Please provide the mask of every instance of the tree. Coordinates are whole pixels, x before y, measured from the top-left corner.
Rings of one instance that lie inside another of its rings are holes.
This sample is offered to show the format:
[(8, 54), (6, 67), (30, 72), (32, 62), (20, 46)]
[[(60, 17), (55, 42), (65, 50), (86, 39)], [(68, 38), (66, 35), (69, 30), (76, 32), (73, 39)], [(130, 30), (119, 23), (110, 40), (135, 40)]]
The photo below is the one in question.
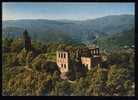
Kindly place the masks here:
[(15, 39), (11, 44), (10, 49), (11, 47), (11, 52), (18, 52), (19, 53), (23, 48), (23, 40), (19, 38), (20, 39)]
[(27, 53), (26, 58), (26, 64), (29, 65), (30, 65), (32, 61), (34, 58), (34, 53), (31, 51)]
[(7, 67), (13, 66), (11, 67), (18, 65), (18, 62), (17, 53), (5, 53), (1, 56), (3, 56), (2, 59), (2, 65), (5, 66), (9, 66)]
[(24, 49), (26, 48), (22, 49), (22, 51), (18, 54), (18, 58), (20, 65), (24, 65), (25, 67), (26, 63), (27, 51)]
[(60, 79), (60, 72), (56, 70), (55, 72), (54, 70), (53, 76), (53, 80), (56, 81)]
[(123, 68), (122, 66), (112, 65), (110, 68), (108, 75), (107, 85), (110, 90), (110, 95), (117, 95), (115, 94), (120, 95), (124, 95), (127, 93), (123, 91), (126, 91), (124, 90), (124, 86), (123, 85), (128, 78), (128, 73), (127, 69)]
[(73, 92), (71, 86), (69, 82), (65, 81), (59, 81), (61, 82), (57, 82), (54, 88), (51, 92), (50, 95), (53, 96), (70, 96), (72, 93)]
[(32, 65), (33, 69), (39, 71), (43, 71), (43, 64), (47, 63), (46, 62), (46, 58), (45, 55), (41, 54), (37, 56), (37, 57), (32, 60)]
[(59, 71), (58, 68), (57, 64), (54, 62), (50, 61), (46, 61), (46, 62), (41, 64), (41, 66), (44, 72), (45, 71), (50, 73), (54, 73), (55, 71)]
[(10, 49), (11, 44), (13, 41), (13, 39), (11, 38), (4, 38), (2, 42), (4, 42), (2, 44), (3, 52), (10, 52), (11, 48)]

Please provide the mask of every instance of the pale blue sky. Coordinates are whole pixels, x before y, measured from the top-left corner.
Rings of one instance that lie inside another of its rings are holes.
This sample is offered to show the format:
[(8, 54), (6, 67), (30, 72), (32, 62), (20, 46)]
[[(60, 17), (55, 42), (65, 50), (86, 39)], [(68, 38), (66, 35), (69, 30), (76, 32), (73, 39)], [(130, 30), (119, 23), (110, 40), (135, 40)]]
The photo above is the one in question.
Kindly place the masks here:
[(13, 3), (8, 2), (2, 4), (2, 10), (3, 20), (7, 20), (24, 19), (51, 19), (58, 20), (62, 19), (75, 20), (82, 20), (91, 19), (95, 18), (100, 17), (111, 15), (129, 14), (133, 14), (133, 16), (135, 11), (135, 7), (134, 3), (37, 3), (30, 3), (32, 2), (24, 3), (23, 2)]

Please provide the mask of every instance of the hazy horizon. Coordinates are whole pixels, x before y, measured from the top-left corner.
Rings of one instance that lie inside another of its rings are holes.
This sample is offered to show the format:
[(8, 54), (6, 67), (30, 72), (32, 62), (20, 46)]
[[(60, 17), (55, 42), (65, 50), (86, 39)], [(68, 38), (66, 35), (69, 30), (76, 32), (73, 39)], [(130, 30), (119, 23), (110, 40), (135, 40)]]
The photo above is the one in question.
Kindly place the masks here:
[(8, 21), (21, 20), (50, 20), (53, 21), (51, 20), (55, 21), (53, 20), (58, 21), (65, 21), (63, 20), (68, 21), (80, 21), (93, 20), (100, 18), (111, 16), (116, 16), (127, 15), (125, 16), (129, 15), (127, 16), (131, 15), (129, 16), (135, 16), (132, 14), (122, 14), (118, 15), (111, 15), (103, 16), (95, 18), (87, 19), (82, 19), (78, 20), (74, 19), (34, 19), (36, 18), (32, 19), (27, 18), (29, 19), (17, 19), (5, 20), (2, 21)]
[(38, 3), (40, 2), (34, 3), (13, 3), (7, 2), (9, 3), (2, 3), (2, 18), (4, 21), (9, 20), (16, 20), (35, 19), (60, 20), (70, 20), (79, 21), (83, 20), (94, 19), (107, 16), (118, 15), (135, 15), (135, 9), (134, 3)]

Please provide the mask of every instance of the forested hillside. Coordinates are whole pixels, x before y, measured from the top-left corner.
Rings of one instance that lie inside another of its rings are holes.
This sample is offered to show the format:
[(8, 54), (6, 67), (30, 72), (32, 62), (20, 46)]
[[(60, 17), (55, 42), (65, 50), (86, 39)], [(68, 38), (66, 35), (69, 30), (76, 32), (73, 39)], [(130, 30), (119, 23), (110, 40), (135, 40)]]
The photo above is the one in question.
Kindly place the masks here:
[(109, 36), (104, 36), (96, 39), (97, 44), (102, 48), (100, 49), (104, 49), (112, 51), (114, 49), (124, 48), (126, 46), (132, 47), (130, 46), (135, 45), (135, 35), (134, 37), (135, 33), (134, 35), (135, 32), (134, 31), (136, 30), (132, 29), (131, 30), (122, 32), (121, 33), (117, 33)]
[[(28, 52), (24, 47), (22, 37), (16, 39), (8, 38), (4, 38), (2, 48), (3, 48), (2, 61), (3, 62), (2, 67), (2, 95), (19, 96), (40, 96), (44, 95), (55, 96), (134, 96), (135, 89), (134, 78), (134, 48), (121, 49), (116, 52), (116, 50), (112, 50), (112, 53), (108, 52), (100, 51), (102, 55), (106, 56), (107, 60), (103, 61), (101, 65), (96, 67), (89, 71), (74, 72), (77, 74), (69, 73), (68, 77), (74, 80), (61, 80), (60, 75), (56, 61), (56, 50), (68, 50), (71, 56), (71, 60), (75, 61), (75, 53), (78, 48), (86, 48), (86, 45), (84, 44), (71, 41), (72, 42), (61, 42), (48, 43), (43, 44), (38, 41), (32, 41), (32, 49)], [(72, 62), (76, 65), (69, 67), (76, 67), (76, 68), (80, 66), (79, 62)]]

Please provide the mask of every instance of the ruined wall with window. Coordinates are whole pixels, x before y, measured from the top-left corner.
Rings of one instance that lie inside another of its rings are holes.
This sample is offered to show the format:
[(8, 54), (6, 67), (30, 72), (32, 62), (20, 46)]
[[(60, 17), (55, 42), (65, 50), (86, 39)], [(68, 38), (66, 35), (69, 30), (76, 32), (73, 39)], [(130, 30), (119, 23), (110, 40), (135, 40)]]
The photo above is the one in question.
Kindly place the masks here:
[[(85, 48), (85, 49), (77, 51), (77, 60), (80, 60), (80, 62), (83, 66), (89, 70), (90, 70), (97, 65), (99, 65), (101, 62), (101, 57), (100, 55), (99, 48)], [(66, 51), (58, 51), (57, 54), (57, 64), (61, 73), (65, 73), (70, 71), (69, 70), (73, 67), (69, 66), (70, 62), (69, 57), (69, 53)]]
[(87, 51), (85, 50), (81, 50), (81, 62), (83, 65), (85, 67), (89, 70), (93, 69), (91, 68), (94, 67), (99, 64), (100, 64), (101, 60), (100, 51), (99, 53), (99, 48), (93, 47), (95, 48), (91, 48), (87, 49)]
[(64, 51), (58, 51), (57, 54), (57, 64), (61, 73), (65, 73), (69, 71), (69, 66), (68, 68), (69, 64), (69, 57), (68, 52)]
[(90, 49), (93, 61), (93, 66), (95, 66), (101, 62), (101, 57), (100, 53), (99, 48), (92, 48), (94, 49)]
[(91, 57), (81, 57), (81, 62), (85, 68), (86, 67), (89, 71), (90, 69), (91, 71), (92, 61)]

